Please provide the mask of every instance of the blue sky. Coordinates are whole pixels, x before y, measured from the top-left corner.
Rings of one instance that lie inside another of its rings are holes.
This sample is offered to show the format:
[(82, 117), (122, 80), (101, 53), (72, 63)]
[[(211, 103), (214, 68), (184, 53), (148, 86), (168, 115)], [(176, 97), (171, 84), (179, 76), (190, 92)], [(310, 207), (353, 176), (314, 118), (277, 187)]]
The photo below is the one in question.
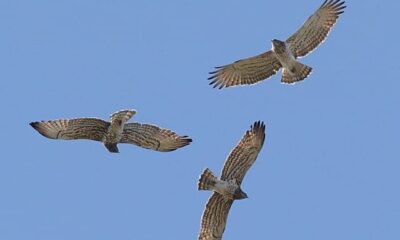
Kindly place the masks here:
[[(31, 239), (45, 240), (130, 239), (196, 239), (204, 206), (211, 193), (197, 191), (197, 178), (206, 166), (219, 173), (227, 155), (254, 121), (261, 120), (267, 124), (266, 142), (255, 164), (242, 184), (250, 199), (234, 202), (223, 239), (350, 239), (399, 239), (400, 205), (399, 103), (400, 77), (398, 15), (400, 5), (399, 1), (348, 1), (346, 10), (323, 45), (301, 61), (315, 69), (307, 80), (294, 86), (280, 85), (280, 74), (255, 86), (216, 90), (207, 85), (208, 72), (218, 66), (271, 49), (271, 39), (287, 39), (323, 1), (265, 1), (128, 1), (122, 0), (52, 1), (1, 0), (0, 5), (0, 56), (1, 72), (0, 103), (3, 110), (0, 171), (0, 239), (14, 240)], [(100, 143), (88, 141), (57, 141), (43, 138), (27, 124), (32, 121), (79, 117), (93, 117), (108, 118), (109, 114), (123, 108), (135, 108), (138, 112), (133, 121), (156, 124), (193, 137), (192, 145), (170, 153), (159, 153), (128, 145), (120, 145), (120, 154), (109, 154)]]

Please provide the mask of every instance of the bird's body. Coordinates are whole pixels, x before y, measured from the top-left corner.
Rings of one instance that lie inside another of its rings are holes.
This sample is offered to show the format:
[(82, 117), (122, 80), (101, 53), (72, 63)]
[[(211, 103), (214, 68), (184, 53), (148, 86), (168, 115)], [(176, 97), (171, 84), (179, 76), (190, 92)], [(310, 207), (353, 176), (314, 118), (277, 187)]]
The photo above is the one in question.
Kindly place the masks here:
[(297, 62), (292, 53), (291, 52), (290, 48), (288, 48), (286, 43), (279, 40), (274, 39), (273, 41), (272, 39), (272, 50), (278, 60), (284, 69), (286, 69), (290, 71), (292, 71), (294, 67)]
[(310, 16), (304, 24), (294, 34), (284, 41), (276, 40), (272, 40), (272, 49), (256, 56), (243, 59), (237, 61), (220, 67), (216, 67), (216, 71), (210, 72), (211, 76), (209, 78), (211, 86), (221, 88), (242, 85), (250, 85), (255, 84), (276, 74), (282, 67), (282, 75), (281, 82), (287, 84), (292, 84), (305, 79), (311, 73), (312, 68), (297, 61), (298, 58), (305, 56), (321, 44), (326, 38), (339, 17), (343, 12), (345, 2), (340, 0), (326, 0), (314, 14)]
[(136, 112), (137, 111), (131, 110), (123, 110), (115, 113), (111, 115), (111, 121), (106, 134), (104, 136), (102, 140), (103, 143), (107, 149), (111, 152), (119, 152), (117, 145), (120, 141), (123, 135), (123, 132), (125, 124)]
[(272, 42), (272, 51), (275, 55), (276, 59), (278, 60), (282, 67), (282, 77), (281, 82), (284, 83), (291, 84), (304, 79), (312, 72), (312, 68), (305, 65), (297, 61), (290, 48), (289, 44), (279, 40), (274, 39)]
[(225, 180), (221, 180), (214, 176), (214, 174), (208, 168), (204, 170), (204, 171), (200, 178), (198, 185), (199, 185), (199, 190), (209, 190), (217, 192), (223, 196), (228, 199), (237, 200), (247, 198), (247, 194), (242, 191), (240, 187), (237, 183), (235, 179)]

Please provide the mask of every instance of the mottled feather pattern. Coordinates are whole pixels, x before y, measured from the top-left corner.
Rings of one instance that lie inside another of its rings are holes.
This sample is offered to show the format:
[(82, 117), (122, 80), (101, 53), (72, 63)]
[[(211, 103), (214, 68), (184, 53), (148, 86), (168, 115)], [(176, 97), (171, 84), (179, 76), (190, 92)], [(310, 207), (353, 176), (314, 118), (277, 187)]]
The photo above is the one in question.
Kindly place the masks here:
[(174, 132), (170, 130), (161, 128), (157, 126), (148, 124), (132, 123), (127, 123), (124, 128), (121, 143), (128, 143), (137, 145), (144, 148), (151, 149), (164, 152), (173, 151), (181, 147), (188, 145), (193, 140), (186, 136), (179, 136)]
[(289, 46), (293, 54), (296, 58), (301, 57), (306, 55), (312, 51), (322, 43), (327, 37), (330, 31), (335, 24), (340, 14), (344, 13), (343, 9), (347, 7), (343, 4), (346, 2), (339, 0), (326, 0), (321, 6), (314, 14), (309, 17), (299, 30), (286, 40), (286, 42)]
[(264, 53), (257, 56), (239, 60), (231, 64), (219, 67), (216, 67), (217, 70), (209, 73), (213, 75), (209, 77), (210, 83), (214, 88), (218, 87), (220, 89), (226, 87), (234, 86), (239, 85), (248, 85), (255, 84), (262, 80), (266, 79), (275, 74), (281, 67), (281, 65), (277, 59), (272, 51), (269, 51)]
[(105, 135), (109, 126), (109, 123), (103, 120), (95, 118), (78, 118), (74, 119), (63, 119), (47, 121), (35, 122), (29, 124), (35, 129), (42, 135), (48, 138), (55, 139), (63, 139), (67, 140), (80, 139), (85, 139), (98, 141), (102, 141), (103, 136)]
[(265, 126), (263, 122), (257, 120), (245, 134), (242, 138), (239, 143), (232, 151), (225, 162), (224, 167), (221, 174), (221, 180), (228, 180), (235, 179), (239, 186), (248, 170), (252, 165), (255, 161), (264, 143), (265, 137)]
[(220, 194), (215, 191), (209, 199), (203, 212), (199, 235), (198, 240), (221, 240), (224, 232), (227, 220), (228, 214), (233, 202), (233, 200), (225, 198)]

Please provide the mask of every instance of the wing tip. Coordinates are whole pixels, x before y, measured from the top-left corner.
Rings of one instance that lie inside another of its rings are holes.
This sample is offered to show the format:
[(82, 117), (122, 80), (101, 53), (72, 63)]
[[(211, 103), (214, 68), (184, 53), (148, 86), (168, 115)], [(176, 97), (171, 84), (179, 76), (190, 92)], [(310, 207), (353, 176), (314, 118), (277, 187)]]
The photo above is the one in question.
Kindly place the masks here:
[(34, 122), (30, 122), (29, 125), (33, 128), (40, 134), (45, 137), (53, 139), (56, 139), (58, 137), (58, 133), (56, 133), (56, 136), (52, 136), (55, 135), (48, 131), (46, 123), (51, 122), (53, 121), (36, 121)]
[(39, 122), (35, 121), (37, 122), (30, 122), (29, 125), (35, 129), (37, 129), (39, 124)]
[(34, 121), (36, 122), (31, 122), (28, 124), (43, 136), (48, 137), (43, 131), (41, 124), (42, 123), (44, 122), (42, 121)]
[(327, 6), (332, 7), (336, 9), (340, 7), (347, 7), (345, 6), (341, 6), (345, 4), (345, 1), (341, 0), (331, 0), (324, 6)]
[(210, 81), (209, 85), (212, 85), (213, 88), (217, 88), (220, 89), (228, 87), (224, 81), (225, 80), (221, 79), (221, 75), (224, 67), (228, 66), (227, 65), (223, 65), (221, 66), (213, 67), (217, 70), (213, 71), (212, 71), (208, 73), (212, 75), (206, 79)]
[(252, 130), (256, 131), (260, 131), (260, 130), (264, 132), (265, 130), (265, 124), (264, 122), (259, 120), (259, 121), (254, 122), (252, 126), (251, 127)]
[(206, 79), (208, 80), (212, 80), (216, 78), (217, 76), (216, 72), (211, 72), (208, 74), (214, 74)]
[(260, 135), (263, 140), (261, 141), (264, 141), (265, 137), (265, 132), (266, 126), (264, 122), (259, 120), (260, 121), (256, 121), (251, 127), (250, 132), (251, 132), (256, 135)]
[(222, 88), (226, 87), (223, 83), (223, 82), (219, 77), (218, 73), (220, 72), (218, 71), (213, 71), (215, 72), (210, 72), (210, 74), (214, 74), (212, 76), (208, 77), (209, 82), (210, 80), (209, 85), (210, 85), (214, 88), (222, 89)]
[(181, 139), (181, 143), (180, 146), (176, 147), (179, 148), (189, 145), (193, 142), (192, 138), (191, 138), (188, 136), (183, 136), (179, 139)]
[(213, 79), (209, 84), (210, 85), (215, 89), (216, 88), (221, 89), (225, 87), (225, 86), (220, 80), (216, 78), (217, 79)]
[(320, 8), (329, 7), (330, 7), (336, 10), (337, 11), (342, 9), (346, 7), (347, 6), (341, 6), (345, 4), (345, 1), (341, 0), (325, 0), (323, 4), (322, 4)]
[(188, 143), (188, 144), (192, 142), (193, 142), (192, 138), (188, 137), (190, 136), (184, 135), (186, 136), (182, 136), (181, 139)]
[(169, 148), (168, 148), (162, 151), (168, 152), (171, 152), (183, 147), (190, 145), (193, 141), (189, 136), (185, 135), (186, 136), (179, 136), (176, 140), (175, 144)]

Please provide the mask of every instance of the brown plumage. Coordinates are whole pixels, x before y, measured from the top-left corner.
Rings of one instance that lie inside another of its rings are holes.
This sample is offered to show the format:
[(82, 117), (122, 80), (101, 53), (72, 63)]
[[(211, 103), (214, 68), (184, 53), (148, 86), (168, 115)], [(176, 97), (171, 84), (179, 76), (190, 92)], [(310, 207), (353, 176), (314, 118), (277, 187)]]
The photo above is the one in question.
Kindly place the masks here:
[(314, 14), (310, 16), (304, 24), (291, 36), (285, 41), (291, 47), (289, 47), (295, 58), (301, 57), (305, 56), (312, 51), (322, 43), (324, 42), (333, 26), (334, 26), (340, 14), (344, 13), (344, 8), (347, 7), (343, 4), (346, 2), (339, 0), (325, 0), (321, 6)]
[(53, 139), (63, 139), (67, 140), (80, 139), (85, 139), (90, 140), (101, 141), (106, 133), (110, 123), (100, 119), (94, 118), (81, 118), (77, 119), (64, 119), (47, 121), (35, 122), (31, 122), (30, 125), (35, 129), (42, 135), (48, 138)]
[(198, 185), (198, 190), (213, 190), (214, 192), (208, 201), (204, 210), (202, 217), (199, 236), (198, 240), (213, 240), (222, 239), (223, 232), (224, 232), (229, 211), (232, 204), (235, 199), (244, 199), (248, 196), (241, 190), (240, 186), (246, 173), (255, 161), (264, 143), (265, 137), (265, 126), (263, 122), (255, 122), (242, 138), (238, 144), (231, 152), (225, 162), (221, 175), (221, 179), (219, 181), (210, 170), (206, 169), (200, 177)]
[(120, 143), (127, 143), (134, 144), (141, 147), (158, 151), (165, 152), (173, 151), (181, 147), (188, 145), (193, 140), (186, 136), (179, 136), (174, 132), (170, 130), (161, 128), (157, 126), (148, 124), (133, 123), (129, 123), (125, 125), (124, 129)]
[[(291, 36), (284, 42), (277, 40), (272, 41), (273, 46), (271, 50), (256, 56), (240, 60), (230, 64), (221, 67), (217, 67), (216, 71), (210, 72), (211, 76), (209, 77), (210, 83), (214, 88), (218, 87), (220, 89), (226, 87), (255, 84), (272, 76), (278, 72), (280, 68), (283, 68), (283, 76), (280, 82), (291, 84), (305, 79), (311, 72), (311, 67), (307, 66), (296, 61), (297, 58), (307, 55), (324, 41), (340, 15), (345, 7), (344, 1), (338, 0), (326, 0), (314, 14), (310, 16), (304, 24)], [(279, 47), (277, 42), (283, 43)]]
[(215, 185), (218, 180), (210, 169), (206, 168), (200, 176), (198, 183), (198, 190), (210, 190), (211, 188), (211, 186)]
[(60, 119), (56, 120), (36, 122), (32, 122), (29, 124), (42, 135), (48, 138), (55, 139), (63, 139), (67, 140), (84, 139), (103, 142), (106, 148), (111, 152), (118, 152), (117, 143), (127, 143), (136, 145), (145, 148), (163, 152), (172, 151), (190, 144), (193, 141), (187, 136), (180, 136), (170, 130), (161, 128), (155, 125), (135, 123), (125, 123), (137, 112), (134, 110), (121, 110), (111, 115), (111, 121), (110, 122), (95, 118)]
[(257, 83), (262, 80), (270, 77), (276, 74), (282, 66), (272, 51), (269, 51), (253, 57), (239, 60), (232, 64), (216, 67), (216, 71), (210, 72), (211, 76), (209, 77), (210, 83), (214, 88), (218, 87), (220, 89), (226, 87), (241, 85), (249, 85)]
[(203, 212), (201, 224), (201, 228), (198, 239), (201, 240), (221, 240), (226, 226), (228, 214), (234, 200), (223, 197), (223, 196), (215, 191), (209, 199)]

